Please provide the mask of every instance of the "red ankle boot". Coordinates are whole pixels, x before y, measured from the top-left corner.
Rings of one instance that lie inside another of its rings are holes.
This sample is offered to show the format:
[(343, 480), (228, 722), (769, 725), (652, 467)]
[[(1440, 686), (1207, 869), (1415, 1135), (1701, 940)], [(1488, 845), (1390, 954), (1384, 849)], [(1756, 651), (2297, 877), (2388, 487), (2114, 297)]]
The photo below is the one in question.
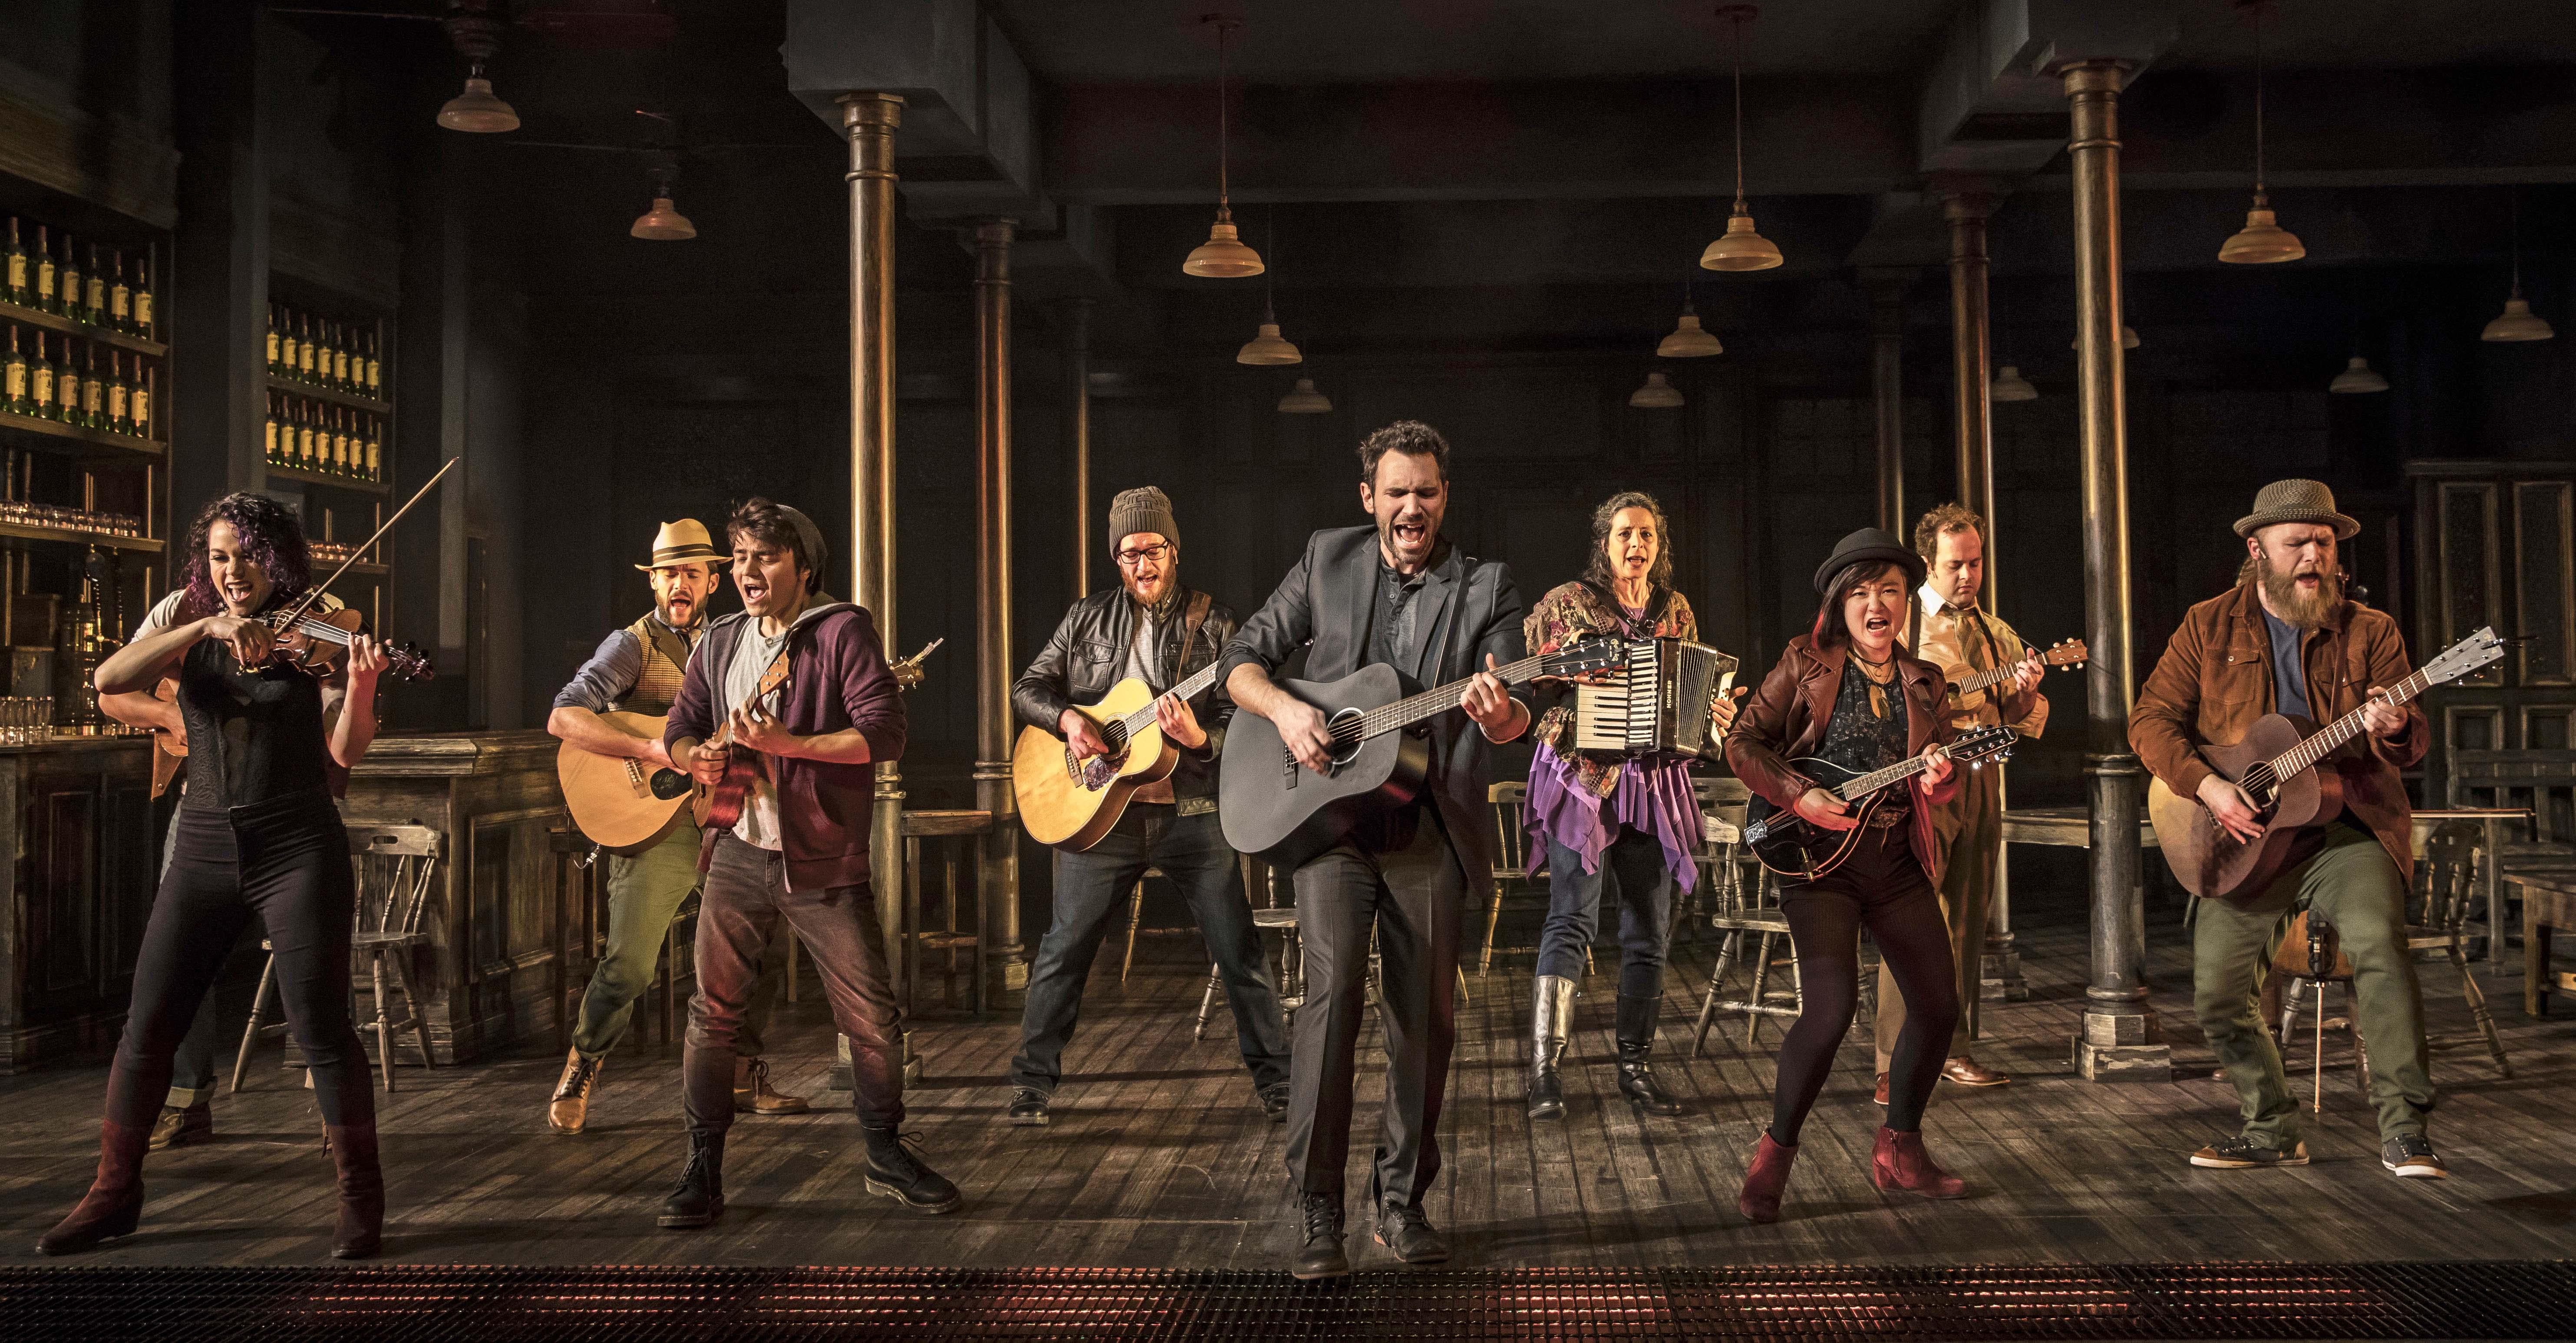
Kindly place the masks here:
[(1965, 1182), (1941, 1168), (1928, 1154), (1919, 1132), (1901, 1132), (1882, 1127), (1878, 1132), (1872, 1163), (1873, 1181), (1882, 1193), (1903, 1190), (1938, 1199), (1958, 1198), (1965, 1194)]
[(1739, 1197), (1738, 1209), (1750, 1222), (1768, 1225), (1777, 1219), (1786, 1183), (1798, 1150), (1797, 1146), (1778, 1143), (1766, 1129), (1759, 1142)]
[(378, 1159), (377, 1129), (373, 1123), (328, 1128), (330, 1150), (336, 1166), (340, 1200), (331, 1253), (335, 1259), (372, 1258), (380, 1248), (384, 1203), (384, 1185)]
[(38, 1252), (48, 1256), (72, 1254), (96, 1248), (103, 1240), (126, 1235), (136, 1230), (145, 1197), (140, 1171), (152, 1133), (148, 1126), (130, 1126), (102, 1120), (100, 1160), (92, 1187), (67, 1217), (38, 1241)]

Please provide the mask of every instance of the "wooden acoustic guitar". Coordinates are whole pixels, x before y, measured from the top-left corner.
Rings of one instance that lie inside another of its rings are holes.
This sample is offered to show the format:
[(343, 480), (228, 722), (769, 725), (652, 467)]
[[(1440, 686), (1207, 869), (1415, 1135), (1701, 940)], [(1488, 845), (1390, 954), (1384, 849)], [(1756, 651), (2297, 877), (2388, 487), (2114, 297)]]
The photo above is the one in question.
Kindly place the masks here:
[[(1859, 773), (1820, 758), (1803, 758), (1787, 762), (1790, 769), (1847, 804), (1847, 813), (1856, 823), (1852, 829), (1837, 831), (1815, 826), (1791, 809), (1778, 807), (1758, 792), (1749, 799), (1743, 839), (1764, 867), (1793, 882), (1811, 881), (1835, 870), (1847, 859), (1889, 796), (1886, 790), (1927, 770), (1930, 758), (1917, 754), (1875, 772)], [(2008, 759), (2019, 738), (2010, 726), (1994, 725), (1969, 729), (1941, 748), (1940, 754), (1960, 768), (1978, 768), (1986, 761)]]
[[(1948, 695), (1954, 705), (1965, 706), (1976, 693), (2010, 682), (2022, 663), (2015, 663), (1969, 674), (1948, 684)], [(2039, 656), (2044, 666), (2059, 669), (2081, 668), (2089, 659), (2089, 649), (2083, 641), (2066, 638)]]
[[(2200, 746), (2199, 754), (2220, 776), (2242, 787), (2264, 827), (2258, 839), (2242, 842), (2224, 829), (2198, 798), (2179, 795), (2158, 778), (2148, 786), (2147, 807), (2161, 850), (2177, 880), (2197, 897), (2224, 898), (2263, 889), (2291, 863), (2302, 833), (2327, 824), (2341, 814), (2344, 804), (2340, 773), (2316, 766), (2363, 731), (2366, 704), (2318, 731), (2308, 718), (2269, 713), (2256, 721), (2239, 742), (2226, 746)], [(2457, 679), (2502, 658), (2503, 643), (2490, 627), (2480, 629), (2386, 691), (2387, 702), (2401, 706), (2432, 686)]]
[[(566, 740), (559, 745), (556, 765), (560, 787), (575, 825), (590, 840), (612, 853), (633, 855), (661, 841), (678, 821), (683, 808), (697, 798), (699, 790), (689, 774), (634, 757), (598, 754)], [(597, 715), (604, 725), (639, 740), (661, 740), (667, 725), (667, 717), (628, 712), (610, 712)]]
[[(1220, 818), (1229, 846), (1279, 867), (1291, 869), (1338, 844), (1362, 815), (1410, 803), (1429, 774), (1430, 746), (1423, 734), (1407, 730), (1461, 704), (1472, 677), (1406, 696), (1401, 673), (1386, 664), (1370, 664), (1332, 683), (1280, 680), (1279, 688), (1320, 710), (1326, 717), (1335, 755), (1321, 775), (1296, 761), (1271, 719), (1239, 712), (1230, 723), (1223, 751), (1219, 784)], [(1581, 640), (1551, 654), (1529, 656), (1491, 672), (1510, 687), (1545, 677), (1567, 679), (1626, 665), (1626, 649), (1621, 640), (1604, 637)]]
[[(1098, 703), (1074, 708), (1097, 725), (1110, 754), (1076, 760), (1066, 740), (1037, 726), (1024, 726), (1013, 749), (1012, 783), (1019, 813), (1029, 834), (1040, 842), (1071, 851), (1087, 850), (1109, 833), (1138, 789), (1170, 777), (1181, 753), (1164, 735), (1153, 707), (1158, 697), (1142, 678), (1126, 678), (1114, 685)], [(1184, 702), (1214, 685), (1219, 664), (1213, 662), (1172, 688)]]

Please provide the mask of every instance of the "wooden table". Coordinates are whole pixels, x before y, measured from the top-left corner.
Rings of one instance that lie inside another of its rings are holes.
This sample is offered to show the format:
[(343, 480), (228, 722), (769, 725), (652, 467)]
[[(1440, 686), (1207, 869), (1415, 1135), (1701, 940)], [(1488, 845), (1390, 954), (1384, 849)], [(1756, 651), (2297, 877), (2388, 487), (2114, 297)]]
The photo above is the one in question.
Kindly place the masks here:
[(2482, 875), (2488, 932), (2487, 960), (2500, 965), (2506, 958), (2503, 916), (2502, 857), (2512, 829), (2534, 815), (2529, 808), (2449, 808), (2414, 811), (2411, 843), (2413, 851), (2420, 859), (2425, 841), (2433, 829), (2446, 822), (2460, 820), (2479, 822), (2484, 830), (2484, 843), (2488, 858)]
[(2562, 987), (2576, 989), (2576, 973), (2551, 977), (2548, 967), (2551, 935), (2557, 929), (2576, 930), (2576, 872), (2559, 873), (2509, 873), (2503, 879), (2517, 887), (2523, 906), (2525, 990), (2524, 1005), (2527, 1016), (2544, 1016), (2549, 990)]

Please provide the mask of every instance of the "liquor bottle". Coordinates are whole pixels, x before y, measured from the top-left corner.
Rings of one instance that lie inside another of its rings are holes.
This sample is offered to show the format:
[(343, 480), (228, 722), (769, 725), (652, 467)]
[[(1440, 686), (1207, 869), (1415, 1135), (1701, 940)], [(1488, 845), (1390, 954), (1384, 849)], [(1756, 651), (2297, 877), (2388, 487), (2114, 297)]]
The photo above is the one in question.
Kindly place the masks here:
[(124, 378), (121, 351), (111, 351), (110, 379), (106, 395), (106, 420), (103, 426), (117, 433), (130, 435), (134, 432), (130, 419), (130, 387)]
[(125, 261), (121, 252), (116, 252), (114, 280), (109, 292), (109, 310), (106, 323), (113, 329), (130, 334), (134, 333), (131, 304), (132, 291), (127, 279)]
[(301, 338), (299, 350), (299, 375), (304, 382), (313, 383), (317, 380), (315, 343), (312, 332), (313, 323), (309, 316), (299, 316), (299, 333)]
[(348, 475), (348, 438), (342, 411), (335, 407), (332, 412), (330, 457), (328, 468), (332, 474), (342, 476)]
[(90, 248), (83, 305), (84, 313), (83, 320), (95, 326), (108, 326), (108, 287), (106, 277), (99, 263), (99, 246), (93, 242)]
[(35, 286), (33, 306), (48, 313), (59, 313), (60, 309), (56, 288), (57, 267), (49, 246), (46, 226), (39, 224), (36, 230)]
[(97, 346), (93, 343), (87, 346), (83, 385), (82, 424), (93, 429), (108, 429), (109, 423), (106, 414), (105, 390), (99, 378), (95, 358)]
[(316, 433), (310, 405), (298, 404), (298, 451), (296, 464), (304, 470), (319, 470), (315, 443)]
[(334, 375), (334, 348), (336, 337), (332, 324), (326, 321), (317, 321), (316, 325), (320, 332), (317, 342), (317, 367), (316, 380), (320, 385), (336, 389), (337, 381)]
[(84, 288), (74, 243), (67, 232), (63, 238), (63, 259), (57, 275), (58, 313), (74, 321), (84, 320)]
[(277, 306), (271, 303), (268, 308), (268, 315), (265, 342), (267, 372), (273, 377), (282, 375), (281, 352), (282, 339), (280, 334)]
[(157, 370), (143, 365), (138, 357), (138, 375), (129, 398), (129, 417), (134, 427), (133, 432), (137, 438), (155, 439), (155, 429), (152, 413), (153, 388)]
[(277, 371), (280, 377), (292, 379), (297, 376), (297, 363), (299, 347), (291, 312), (282, 310), (280, 314), (281, 346), (281, 361)]
[(82, 413), (81, 379), (70, 341), (67, 336), (63, 342), (63, 358), (57, 370), (55, 383), (58, 403), (57, 420), (76, 426), (84, 425)]
[(46, 334), (40, 330), (36, 334), (35, 359), (30, 372), (29, 414), (49, 419), (57, 416), (55, 393), (55, 370), (47, 356)]
[(365, 466), (363, 478), (370, 482), (382, 482), (381, 420), (370, 415), (367, 422), (367, 439), (365, 449)]
[(367, 338), (367, 357), (365, 361), (364, 388), (366, 395), (373, 399), (382, 400), (380, 361), (377, 356), (377, 335), (371, 331)]
[(20, 239), (19, 219), (13, 215), (9, 221), (5, 257), (5, 288), (0, 288), (0, 299), (21, 306), (31, 306), (32, 298), (29, 289), (29, 259)]
[(278, 415), (278, 398), (274, 392), (265, 395), (266, 411), (264, 438), (264, 460), (271, 467), (284, 465), (280, 449), (281, 427)]
[(148, 252), (137, 261), (137, 274), (133, 297), (133, 334), (145, 339), (154, 339), (154, 298), (151, 287), (150, 268), (150, 257)]
[(19, 328), (13, 325), (10, 329), (10, 344), (5, 366), (5, 375), (0, 377), (0, 408), (14, 414), (25, 415), (32, 413), (28, 390), (29, 364), (21, 349)]
[(335, 386), (344, 391), (355, 391), (351, 376), (351, 363), (347, 328), (341, 327), (336, 329), (332, 350), (334, 369), (332, 380)]

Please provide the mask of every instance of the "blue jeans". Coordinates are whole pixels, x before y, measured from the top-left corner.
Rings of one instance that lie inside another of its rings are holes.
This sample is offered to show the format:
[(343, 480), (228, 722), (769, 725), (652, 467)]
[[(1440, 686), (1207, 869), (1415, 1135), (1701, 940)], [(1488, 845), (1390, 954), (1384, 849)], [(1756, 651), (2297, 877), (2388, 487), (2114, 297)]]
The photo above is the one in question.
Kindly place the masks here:
[(1676, 884), (1654, 835), (1625, 826), (1602, 854), (1599, 871), (1585, 873), (1579, 854), (1552, 840), (1548, 842), (1550, 905), (1540, 938), (1536, 975), (1580, 979), (1586, 971), (1586, 951), (1595, 934), (1605, 883), (1615, 887), (1620, 920), (1619, 939), (1622, 950), (1617, 992), (1621, 997), (1644, 998), (1660, 995), (1670, 933)]
[(1054, 857), (1054, 914), (1031, 968), (1024, 1013), (1022, 1048), (1011, 1064), (1011, 1082), (1051, 1096), (1062, 1076), (1062, 1053), (1074, 1033), (1085, 983), (1116, 911), (1149, 867), (1156, 867), (1179, 886), (1202, 933), (1237, 1025), (1239, 1047), (1257, 1090), (1288, 1081), (1288, 1049), (1275, 983), (1240, 883), (1236, 853), (1226, 844), (1215, 812), (1180, 817), (1171, 805), (1135, 803), (1097, 844), (1082, 852), (1057, 851)]

